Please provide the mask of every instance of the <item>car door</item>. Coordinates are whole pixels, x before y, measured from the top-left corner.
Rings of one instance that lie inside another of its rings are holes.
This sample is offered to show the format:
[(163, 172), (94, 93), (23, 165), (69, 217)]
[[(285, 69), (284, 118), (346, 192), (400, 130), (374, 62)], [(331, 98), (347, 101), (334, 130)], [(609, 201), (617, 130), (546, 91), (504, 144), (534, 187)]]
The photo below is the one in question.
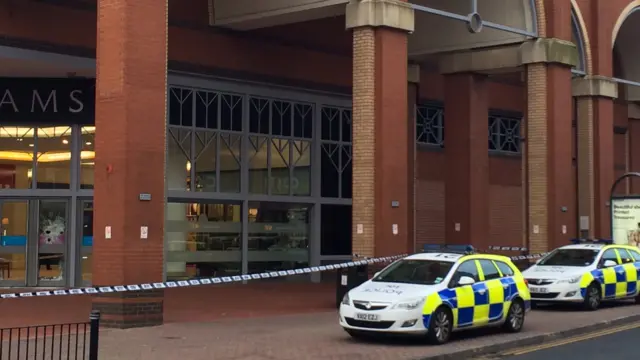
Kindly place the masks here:
[(500, 270), (494, 262), (494, 261), (487, 259), (482, 259), (477, 261), (479, 261), (481, 273), (480, 276), (486, 287), (488, 292), (485, 305), (476, 305), (476, 313), (479, 313), (478, 317), (480, 322), (478, 325), (486, 324), (499, 321), (503, 318), (503, 315), (506, 310), (504, 306), (506, 296), (510, 289), (509, 285), (502, 282), (502, 274)]
[(632, 250), (622, 247), (617, 249), (622, 265), (625, 270), (625, 278), (626, 286), (625, 297), (630, 297), (638, 295), (638, 288), (637, 284), (638, 278), (638, 264), (632, 253)]
[[(602, 291), (603, 299), (615, 299), (621, 297), (622, 293), (626, 294), (625, 270), (621, 265), (620, 256), (615, 248), (608, 248), (603, 254), (598, 265), (602, 273), (602, 277), (598, 279), (602, 285)], [(605, 268), (603, 264), (607, 261), (612, 261), (616, 263), (616, 266)], [(625, 284), (624, 289), (623, 286), (617, 284)]]
[[(473, 327), (474, 325), (476, 316), (475, 312), (477, 296), (482, 300), (487, 294), (487, 289), (480, 280), (479, 263), (474, 259), (470, 259), (462, 262), (456, 270), (450, 283), (456, 294), (456, 302), (453, 307), (454, 321), (454, 325), (456, 329)], [(476, 282), (471, 285), (459, 285), (458, 282), (462, 276), (471, 277)]]

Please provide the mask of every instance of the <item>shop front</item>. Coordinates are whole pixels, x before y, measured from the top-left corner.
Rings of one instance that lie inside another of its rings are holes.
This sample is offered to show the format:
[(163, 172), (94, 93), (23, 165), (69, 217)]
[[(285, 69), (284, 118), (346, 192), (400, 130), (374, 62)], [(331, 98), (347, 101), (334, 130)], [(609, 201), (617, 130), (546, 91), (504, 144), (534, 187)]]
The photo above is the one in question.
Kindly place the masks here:
[(95, 128), (94, 123), (95, 83), (94, 79), (74, 78), (0, 78), (0, 201), (0, 286), (36, 286), (41, 287), (78, 286), (91, 282), (93, 169)]

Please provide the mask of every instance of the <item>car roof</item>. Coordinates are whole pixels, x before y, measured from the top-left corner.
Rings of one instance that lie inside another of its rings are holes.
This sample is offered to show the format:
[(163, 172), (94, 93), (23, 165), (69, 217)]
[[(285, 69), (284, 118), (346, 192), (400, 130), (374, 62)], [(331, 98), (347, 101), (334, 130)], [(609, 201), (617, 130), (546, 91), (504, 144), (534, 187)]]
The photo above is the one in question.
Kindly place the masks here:
[(560, 249), (576, 249), (595, 250), (600, 250), (604, 248), (608, 244), (587, 243), (583, 243), (585, 244), (576, 244), (566, 245), (559, 248)]
[(420, 253), (411, 255), (404, 258), (404, 259), (409, 260), (429, 260), (451, 262), (456, 262), (461, 259), (467, 260), (468, 259), (486, 259), (491, 260), (510, 261), (510, 258), (501, 255), (489, 254), (465, 254), (446, 252), (430, 252), (426, 253)]

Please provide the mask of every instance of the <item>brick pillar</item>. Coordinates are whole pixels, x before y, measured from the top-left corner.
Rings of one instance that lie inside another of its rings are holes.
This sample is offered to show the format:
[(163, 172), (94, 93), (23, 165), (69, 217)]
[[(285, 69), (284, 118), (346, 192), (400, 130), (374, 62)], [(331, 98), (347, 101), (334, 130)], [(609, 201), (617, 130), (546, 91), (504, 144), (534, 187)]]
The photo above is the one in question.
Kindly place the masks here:
[(526, 136), (524, 149), (526, 153), (527, 169), (526, 173), (527, 199), (527, 242), (531, 252), (542, 252), (567, 243), (568, 239), (576, 235), (576, 209), (571, 200), (572, 182), (572, 146), (571, 68), (577, 61), (577, 51), (575, 45), (563, 40), (541, 38), (522, 45), (522, 63), (526, 66), (527, 96)]
[(410, 64), (408, 68), (407, 78), (408, 82), (407, 96), (408, 132), (407, 138), (409, 165), (409, 173), (407, 189), (409, 192), (408, 196), (409, 202), (410, 215), (408, 219), (408, 239), (410, 242), (410, 251), (414, 252), (419, 249), (415, 249), (416, 239), (416, 207), (415, 209), (416, 197), (417, 167), (416, 156), (416, 108), (419, 96), (420, 70), (419, 65), (414, 64)]
[[(628, 113), (629, 123), (628, 141), (629, 149), (629, 172), (640, 172), (640, 106), (633, 104), (629, 104), (629, 109)], [(636, 178), (630, 178), (630, 193), (635, 195), (640, 194), (640, 179)]]
[(409, 187), (410, 171), (409, 137), (407, 106), (407, 33), (414, 30), (414, 16), (412, 8), (403, 1), (376, 0), (350, 1), (346, 12), (346, 27), (353, 30), (353, 251), (357, 254), (367, 256), (383, 256), (409, 252), (413, 250), (413, 240), (409, 234), (409, 219), (412, 213)]
[[(578, 208), (582, 234), (591, 237), (610, 237), (610, 225), (608, 201), (610, 188), (613, 182), (614, 172), (613, 145), (613, 101), (617, 96), (617, 84), (608, 78), (599, 76), (586, 76), (588, 77), (573, 79), (572, 91), (578, 100), (577, 138), (578, 146)], [(588, 224), (588, 229), (581, 227)]]
[(488, 141), (488, 110), (487, 89), (485, 76), (468, 73), (446, 75), (444, 100), (445, 104), (445, 138), (444, 143), (446, 164), (445, 175), (445, 239), (448, 244), (472, 244), (479, 249), (486, 249), (489, 241), (489, 168)]
[[(96, 154), (94, 208), (93, 282), (95, 286), (148, 283), (163, 281), (164, 192), (166, 85), (167, 63), (167, 3), (148, 0), (99, 0), (98, 5), (96, 120)], [(102, 325), (122, 328), (163, 324), (163, 292), (155, 290), (139, 292), (124, 292), (98, 295), (93, 298), (94, 308), (102, 312)], [(141, 226), (148, 226), (148, 239), (141, 239)], [(138, 201), (140, 193), (151, 194), (151, 201)], [(111, 239), (105, 238), (105, 227), (111, 228)]]

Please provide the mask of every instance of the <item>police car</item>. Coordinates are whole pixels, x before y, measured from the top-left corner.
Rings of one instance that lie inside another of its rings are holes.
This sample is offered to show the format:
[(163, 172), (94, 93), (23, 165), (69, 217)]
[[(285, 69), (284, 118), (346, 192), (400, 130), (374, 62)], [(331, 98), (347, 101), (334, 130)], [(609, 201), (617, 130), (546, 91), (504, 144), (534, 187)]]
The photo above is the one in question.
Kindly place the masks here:
[(602, 301), (612, 300), (631, 299), (635, 298), (636, 302), (640, 302), (640, 297), (638, 291), (638, 273), (640, 269), (640, 252), (637, 247), (624, 245), (614, 245), (610, 240), (594, 240), (590, 241), (575, 239), (572, 244), (558, 248), (539, 260), (536, 264), (524, 271), (523, 275), (528, 282), (533, 304), (544, 302), (558, 302), (581, 303), (586, 310), (596, 310), (600, 305)]
[(523, 327), (526, 313), (530, 308), (530, 294), (526, 283), (520, 272), (509, 258), (500, 255), (476, 254), (470, 246), (453, 247), (425, 246), (425, 253), (415, 254), (396, 261), (377, 273), (369, 280), (348, 292), (342, 300), (339, 311), (339, 323), (351, 336), (356, 338), (376, 333), (386, 333), (416, 335), (424, 335), (431, 343), (442, 344), (448, 341), (453, 331), (489, 326), (502, 326), (507, 332), (519, 332)]

